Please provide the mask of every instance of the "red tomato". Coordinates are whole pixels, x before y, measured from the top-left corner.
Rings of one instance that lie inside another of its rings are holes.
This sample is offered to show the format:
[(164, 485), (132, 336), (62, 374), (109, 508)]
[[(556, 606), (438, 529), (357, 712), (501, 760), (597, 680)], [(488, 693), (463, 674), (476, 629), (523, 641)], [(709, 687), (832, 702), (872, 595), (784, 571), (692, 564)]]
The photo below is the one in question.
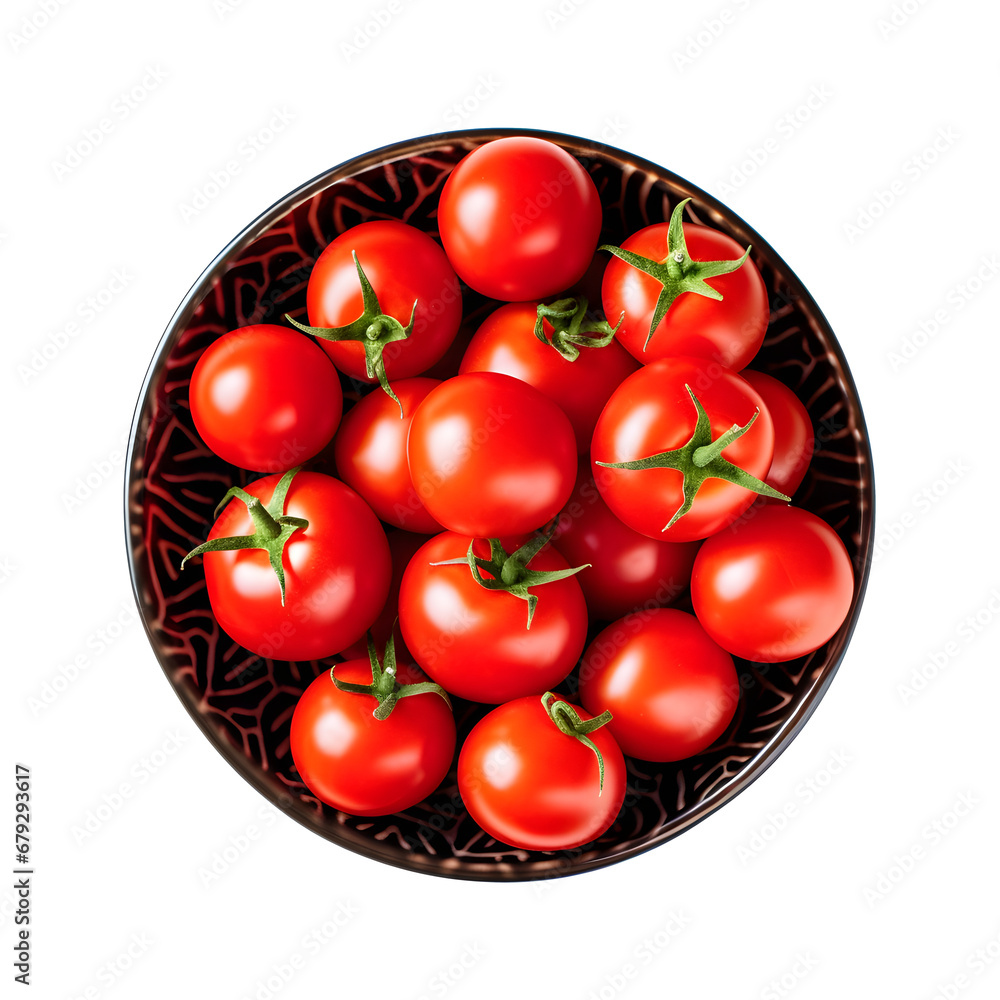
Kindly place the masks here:
[[(397, 381), (392, 385), (400, 405), (382, 391), (376, 390), (369, 393), (346, 414), (333, 445), (338, 476), (362, 496), (383, 521), (412, 532), (435, 533), (443, 529), (425, 509), (411, 479), (407, 462), (406, 441), (412, 417), (418, 405), (440, 383), (434, 379), (414, 378)], [(401, 404), (404, 418), (399, 418)]]
[[(358, 816), (384, 815), (406, 810), (431, 794), (445, 777), (452, 763), (456, 740), (455, 722), (449, 705), (438, 693), (428, 692), (400, 698), (387, 718), (379, 720), (372, 715), (378, 703), (376, 696), (338, 690), (329, 671), (324, 671), (310, 684), (297, 703), (291, 723), (290, 746), (295, 767), (307, 787), (318, 799), (338, 810)], [(335, 665), (334, 674), (339, 681), (369, 686), (373, 680), (373, 670), (368, 659), (356, 659)], [(397, 679), (406, 684), (427, 682), (425, 677), (413, 666), (402, 662), (397, 667)]]
[[(381, 354), (389, 382), (423, 373), (443, 355), (454, 338), (461, 322), (462, 302), (459, 282), (443, 251), (431, 237), (416, 228), (397, 221), (372, 221), (349, 228), (328, 245), (315, 263), (307, 286), (307, 308), (310, 325), (321, 328), (343, 327), (356, 321), (364, 311), (363, 293), (352, 251), (376, 294), (381, 312), (407, 326), (416, 301), (412, 332), (407, 339), (386, 343)], [(338, 341), (320, 340), (320, 344), (340, 370), (359, 381), (377, 381), (366, 373), (365, 345), (356, 340)]]
[(775, 437), (774, 453), (769, 471), (765, 479), (768, 484), (791, 497), (803, 481), (815, 449), (815, 441), (812, 423), (806, 408), (793, 391), (776, 379), (763, 373), (746, 369), (740, 374), (757, 392), (763, 400), (772, 419)]
[[(401, 632), (417, 663), (436, 681), (456, 696), (474, 701), (494, 704), (530, 694), (538, 695), (562, 681), (574, 667), (586, 642), (587, 608), (578, 583), (571, 577), (539, 585), (531, 591), (539, 599), (528, 629), (528, 602), (508, 593), (484, 588), (475, 580), (468, 565), (431, 565), (466, 556), (471, 538), (445, 531), (429, 540), (410, 561), (401, 582), (399, 601)], [(569, 564), (548, 545), (529, 562), (528, 569), (543, 572), (566, 570)], [(490, 543), (477, 539), (474, 552), (484, 557), (490, 557)], [(518, 541), (504, 544), (508, 554), (517, 548)]]
[(530, 137), (507, 137), (488, 142), (467, 155), (453, 170), (442, 191), (437, 215), (442, 243), (455, 270), (471, 288), (491, 298), (512, 301), (547, 298), (575, 283), (585, 272), (596, 248), (603, 218), (599, 194), (589, 174), (573, 156), (548, 140)]
[(696, 429), (697, 410), (685, 385), (689, 386), (707, 413), (713, 441), (736, 425), (745, 425), (758, 412), (752, 427), (722, 450), (722, 458), (758, 479), (767, 473), (773, 454), (774, 432), (771, 418), (760, 396), (746, 381), (730, 370), (708, 364), (696, 358), (672, 358), (645, 366), (623, 382), (612, 396), (597, 422), (591, 450), (596, 483), (611, 510), (630, 527), (652, 538), (670, 541), (688, 541), (708, 537), (736, 519), (755, 500), (755, 493), (741, 485), (718, 478), (707, 478), (697, 491), (691, 509), (664, 531), (665, 526), (685, 502), (682, 473), (675, 468), (607, 469), (595, 464), (630, 462), (683, 447)]
[(790, 506), (762, 505), (744, 520), (706, 542), (696, 558), (692, 578), (692, 601), (696, 614), (709, 635), (727, 651), (751, 661), (768, 662), (791, 660), (816, 650), (836, 634), (850, 611), (854, 589), (852, 563), (843, 542), (828, 524), (810, 512)]
[(470, 536), (489, 537), (526, 533), (544, 525), (556, 515), (572, 491), (577, 465), (576, 445), (571, 424), (560, 408), (540, 391), (510, 376), (494, 373), (469, 372), (446, 381), (429, 393), (412, 418), (407, 447), (410, 473), (418, 493), (430, 515), (447, 528)]
[(608, 726), (624, 753), (647, 761), (664, 762), (681, 760), (703, 751), (720, 737), (733, 718), (739, 700), (739, 684), (732, 657), (712, 641), (695, 617), (675, 609), (654, 609), (635, 621), (613, 623), (596, 637), (585, 653), (580, 668), (580, 698), (589, 712), (596, 714), (610, 709), (612, 719)]
[(282, 472), (316, 455), (329, 442), (340, 421), (344, 398), (337, 373), (314, 342), (297, 332), (279, 326), (263, 324), (240, 328), (222, 335), (203, 352), (193, 371), (190, 387), (190, 407), (195, 426), (205, 443), (223, 460), (244, 469), (260, 472)]
[[(368, 629), (386, 602), (391, 572), (389, 550), (383, 529), (373, 512), (353, 490), (331, 477), (303, 470), (293, 476), (284, 501), (284, 516), (307, 519), (309, 525), (294, 531), (285, 543), (280, 563), (285, 574), (285, 602), (267, 552), (259, 548), (204, 552), (204, 571), (211, 607), (221, 628), (244, 647), (264, 657), (288, 660), (310, 660), (330, 656), (349, 645)], [(256, 525), (244, 500), (234, 497), (222, 511), (208, 535), (209, 540), (254, 534)], [(267, 504), (282, 478), (275, 474), (247, 485), (245, 493)]]
[[(392, 572), (388, 595), (384, 607), (370, 628), (377, 651), (381, 656), (389, 636), (393, 634), (396, 659), (402, 662), (413, 662), (413, 657), (402, 640), (397, 621), (399, 614), (399, 591), (403, 574), (411, 558), (428, 540), (427, 536), (399, 530), (387, 532), (392, 565)], [(341, 652), (343, 659), (367, 659), (367, 637), (363, 636)]]
[[(592, 618), (608, 620), (618, 619), (638, 608), (648, 608), (669, 604), (687, 588), (698, 544), (666, 542), (650, 538), (629, 528), (614, 515), (602, 499), (588, 465), (581, 467), (573, 494), (561, 515), (551, 542), (571, 566), (591, 564), (577, 575)], [(602, 469), (602, 475), (610, 473)]]
[[(534, 334), (538, 303), (510, 303), (493, 312), (478, 329), (463, 358), (460, 372), (487, 371), (503, 373), (530, 384), (558, 404), (570, 419), (576, 438), (578, 452), (587, 452), (598, 416), (615, 388), (638, 367), (633, 358), (614, 341), (603, 347), (581, 347), (574, 361), (568, 361), (552, 343), (542, 343)], [(553, 327), (546, 319), (542, 326), (548, 341), (553, 338)]]
[[(623, 803), (627, 776), (622, 753), (605, 725), (587, 734), (603, 759), (603, 789), (599, 761), (593, 749), (559, 729), (537, 696), (512, 701), (493, 710), (474, 727), (462, 746), (458, 767), (459, 791), (471, 817), (493, 838), (519, 848), (544, 852), (575, 848), (596, 839), (612, 825)], [(576, 716), (585, 723), (592, 717), (579, 709)]]
[[(706, 279), (708, 285), (724, 296), (718, 301), (694, 292), (681, 292), (649, 339), (656, 304), (664, 286), (656, 278), (613, 256), (606, 269), (601, 294), (606, 315), (617, 317), (624, 311), (625, 319), (617, 338), (641, 362), (649, 362), (679, 354), (709, 359), (737, 371), (746, 366), (760, 349), (769, 321), (768, 295), (761, 275), (750, 259), (733, 272)], [(741, 257), (746, 249), (724, 234), (708, 227), (685, 222), (683, 230), (688, 252), (694, 261), (734, 260)], [(668, 257), (668, 223), (658, 223), (637, 231), (622, 244), (623, 249), (661, 263)]]

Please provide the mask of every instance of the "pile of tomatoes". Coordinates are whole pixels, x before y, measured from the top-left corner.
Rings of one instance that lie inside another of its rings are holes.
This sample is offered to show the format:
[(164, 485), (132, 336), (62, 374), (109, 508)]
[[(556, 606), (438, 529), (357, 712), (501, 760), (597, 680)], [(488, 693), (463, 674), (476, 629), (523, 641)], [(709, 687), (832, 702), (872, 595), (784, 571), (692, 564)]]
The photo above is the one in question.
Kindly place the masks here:
[[(433, 792), (455, 762), (456, 734), (451, 697), (492, 706), (463, 741), (457, 763), (458, 788), (469, 814), (496, 840), (534, 851), (573, 848), (595, 839), (613, 823), (626, 794), (625, 754), (645, 761), (674, 762), (704, 751), (728, 729), (741, 694), (733, 656), (767, 663), (801, 657), (826, 643), (844, 622), (854, 594), (851, 561), (838, 535), (819, 517), (788, 504), (808, 468), (814, 441), (808, 413), (791, 389), (749, 368), (768, 328), (768, 296), (747, 249), (711, 227), (684, 222), (682, 201), (667, 222), (646, 226), (618, 247), (598, 247), (603, 208), (591, 176), (569, 153), (541, 138), (517, 137), (487, 142), (459, 162), (441, 191), (437, 215), (441, 243), (401, 221), (366, 221), (339, 235), (318, 257), (307, 285), (307, 323), (233, 329), (208, 347), (193, 372), (189, 397), (195, 425), (207, 445), (225, 461), (263, 476), (224, 495), (207, 539), (184, 558), (202, 555), (210, 604), (222, 629), (261, 656), (290, 660), (338, 659), (302, 693), (291, 722), (291, 753), (300, 778), (319, 800), (361, 817), (405, 811)], [(462, 284), (498, 302), (466, 344), (455, 340), (463, 320)], [(599, 311), (582, 296), (580, 283), (595, 261), (604, 268)], [(366, 387), (346, 413), (340, 372)], [(694, 614), (667, 607), (689, 589)]]

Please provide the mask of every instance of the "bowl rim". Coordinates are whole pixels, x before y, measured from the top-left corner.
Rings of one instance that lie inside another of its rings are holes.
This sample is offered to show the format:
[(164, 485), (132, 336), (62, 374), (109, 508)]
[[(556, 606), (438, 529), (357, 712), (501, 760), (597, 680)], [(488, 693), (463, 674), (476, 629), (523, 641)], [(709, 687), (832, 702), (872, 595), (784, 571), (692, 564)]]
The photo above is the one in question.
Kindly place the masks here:
[[(158, 342), (142, 382), (129, 431), (124, 478), (124, 520), (126, 551), (132, 592), (147, 639), (170, 687), (213, 748), (264, 798), (307, 829), (352, 852), (404, 870), (469, 881), (505, 882), (542, 880), (593, 871), (652, 850), (708, 818), (756, 781), (794, 740), (828, 690), (849, 648), (867, 589), (875, 541), (875, 483), (873, 461), (866, 421), (854, 378), (840, 344), (824, 313), (789, 265), (742, 217), (709, 193), (657, 163), (607, 143), (555, 131), (501, 127), (443, 131), (394, 142), (347, 159), (314, 176), (273, 203), (230, 240), (199, 275), (176, 308)], [(644, 169), (684, 191), (699, 205), (740, 225), (754, 246), (775, 264), (794, 299), (802, 300), (841, 369), (845, 388), (854, 409), (860, 447), (867, 469), (867, 520), (862, 522), (861, 549), (855, 571), (860, 577), (840, 652), (784, 723), (733, 779), (707, 796), (670, 827), (647, 839), (589, 859), (567, 860), (565, 864), (521, 866), (513, 861), (497, 867), (484, 862), (412, 854), (380, 843), (338, 835), (339, 827), (321, 826), (298, 812), (294, 795), (280, 792), (261, 778), (258, 765), (223, 738), (174, 683), (171, 665), (160, 654), (141, 598), (133, 542), (133, 528), (142, 532), (141, 518), (132, 518), (131, 499), (136, 480), (136, 457), (140, 424), (149, 404), (160, 365), (177, 335), (184, 330), (214, 281), (227, 271), (230, 260), (287, 213), (333, 184), (379, 164), (424, 153), (441, 146), (519, 136), (547, 139), (581, 157), (589, 151)]]

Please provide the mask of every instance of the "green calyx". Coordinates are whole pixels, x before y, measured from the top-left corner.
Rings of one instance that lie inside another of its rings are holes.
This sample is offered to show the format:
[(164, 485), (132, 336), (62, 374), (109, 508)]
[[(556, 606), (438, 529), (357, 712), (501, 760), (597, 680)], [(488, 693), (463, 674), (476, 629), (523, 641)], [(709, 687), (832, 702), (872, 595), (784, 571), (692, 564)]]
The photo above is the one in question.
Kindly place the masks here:
[(704, 408), (689, 386), (684, 385), (697, 411), (697, 422), (691, 438), (680, 448), (633, 461), (616, 463), (595, 462), (602, 467), (627, 470), (674, 469), (682, 473), (683, 479), (682, 490), (683, 502), (662, 530), (666, 531), (690, 510), (698, 491), (708, 478), (721, 479), (760, 494), (790, 502), (790, 498), (722, 457), (721, 452), (748, 431), (759, 415), (758, 409), (744, 426), (736, 424), (713, 441), (710, 420)]
[(292, 480), (301, 467), (296, 467), (283, 475), (275, 487), (270, 501), (265, 507), (260, 500), (239, 487), (231, 487), (215, 509), (216, 518), (231, 498), (237, 497), (245, 503), (256, 530), (250, 535), (233, 536), (211, 539), (191, 550), (181, 561), (182, 570), (189, 559), (207, 552), (246, 549), (262, 549), (268, 553), (270, 564), (278, 579), (283, 607), (285, 603), (285, 577), (282, 559), (286, 543), (296, 531), (309, 527), (306, 519), (284, 515), (285, 498)]
[(390, 343), (407, 339), (412, 334), (417, 300), (414, 301), (409, 320), (405, 328), (397, 319), (382, 312), (377, 296), (363, 270), (356, 253), (352, 252), (363, 294), (363, 311), (356, 320), (345, 326), (334, 328), (313, 327), (299, 323), (286, 313), (285, 320), (301, 331), (321, 339), (332, 341), (357, 341), (364, 345), (366, 362), (366, 373), (369, 378), (377, 378), (382, 388), (400, 407), (400, 416), (403, 417), (403, 409), (386, 376), (383, 355), (384, 348)]
[[(507, 553), (499, 539), (490, 539), (491, 555), (490, 560), (474, 555), (475, 540), (471, 541), (465, 557), (430, 564), (438, 566), (467, 564), (476, 582), (485, 589), (493, 591), (502, 591), (528, 602), (527, 629), (530, 629), (538, 601), (538, 596), (531, 592), (532, 588), (570, 577), (592, 565), (586, 564), (577, 567), (551, 571), (538, 571), (529, 569), (527, 565), (549, 541), (556, 526), (554, 522), (548, 532), (538, 535), (511, 554)], [(488, 572), (490, 577), (483, 577), (482, 571)]]
[[(575, 361), (580, 356), (580, 347), (599, 348), (609, 346), (624, 319), (624, 311), (614, 328), (605, 320), (587, 320), (588, 300), (582, 297), (561, 299), (549, 304), (540, 303), (537, 308), (537, 316), (533, 332), (537, 339), (554, 348), (568, 361)], [(553, 330), (551, 338), (546, 336), (543, 325), (547, 319)]]
[(396, 662), (394, 644), (395, 624), (386, 643), (383, 659), (380, 663), (371, 631), (367, 635), (367, 646), (373, 681), (368, 686), (339, 680), (336, 675), (336, 666), (331, 668), (330, 675), (334, 684), (339, 690), (349, 693), (374, 696), (378, 703), (372, 714), (376, 720), (383, 721), (389, 717), (400, 698), (429, 693), (438, 694), (451, 707), (451, 702), (445, 689), (432, 681), (401, 685), (396, 675)]
[(684, 292), (691, 292), (718, 301), (723, 299), (723, 295), (707, 283), (706, 279), (730, 273), (742, 266), (749, 257), (750, 246), (739, 259), (718, 261), (693, 261), (687, 250), (682, 218), (684, 208), (691, 199), (687, 198), (678, 203), (671, 214), (668, 231), (668, 253), (662, 261), (655, 261), (619, 247), (604, 244), (598, 249), (608, 251), (627, 263), (659, 281), (663, 287), (658, 298), (643, 350), (645, 351), (654, 332), (676, 299)]
[(600, 751), (589, 735), (612, 720), (612, 713), (607, 710), (590, 720), (584, 722), (574, 707), (561, 699), (552, 692), (546, 692), (541, 698), (541, 703), (550, 719), (563, 734), (574, 738), (594, 752), (597, 758), (600, 778), (599, 795), (602, 794), (605, 770), (603, 757)]

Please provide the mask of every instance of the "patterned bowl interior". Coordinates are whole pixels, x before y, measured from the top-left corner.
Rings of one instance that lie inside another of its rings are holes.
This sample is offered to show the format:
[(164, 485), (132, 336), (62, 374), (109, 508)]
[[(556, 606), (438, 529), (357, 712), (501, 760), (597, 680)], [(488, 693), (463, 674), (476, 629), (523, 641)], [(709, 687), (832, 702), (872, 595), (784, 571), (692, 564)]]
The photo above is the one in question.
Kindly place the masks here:
[[(817, 439), (816, 458), (794, 501), (820, 515), (838, 531), (855, 562), (857, 591), (849, 619), (829, 644), (803, 659), (768, 666), (737, 660), (743, 691), (730, 729), (708, 751), (683, 763), (660, 765), (629, 761), (629, 790), (617, 821), (599, 840), (571, 852), (537, 853), (510, 848), (491, 839), (467, 816), (457, 792), (454, 769), (434, 796), (406, 813), (375, 819), (343, 815), (317, 802), (294, 771), (289, 749), (289, 725), (296, 699), (313, 678), (335, 661), (287, 662), (255, 657), (221, 632), (211, 613), (201, 572), (179, 572), (180, 557), (206, 537), (214, 506), (229, 486), (253, 478), (212, 455), (194, 431), (188, 404), (189, 377), (200, 354), (217, 336), (236, 327), (303, 314), (307, 278), (315, 258), (331, 239), (361, 221), (383, 218), (400, 219), (435, 235), (437, 196), (451, 169), (466, 152), (483, 142), (512, 131), (455, 133), (404, 143), (337, 167), (287, 197), (241, 234), (205, 272), (171, 321), (150, 367), (133, 423), (126, 502), (130, 565), (136, 596), (152, 646), (178, 696), (209, 739), (245, 778), (285, 812), (323, 836), (362, 854), (418, 871), (474, 879), (523, 879), (562, 875), (607, 864), (661, 843), (706, 816), (754, 779), (792, 739), (826, 689), (845, 651), (861, 601), (870, 560), (873, 496), (870, 455), (857, 394), (839, 346), (814, 302), (780, 258), (745, 224), (714, 199), (661, 168), (623, 152), (566, 136), (546, 134), (580, 159), (592, 175), (605, 205), (602, 242), (619, 243), (636, 228), (668, 218), (675, 201), (692, 195), (688, 218), (715, 226), (754, 248), (753, 257), (770, 291), (772, 316), (765, 344), (754, 365), (793, 387), (812, 415)], [(460, 737), (484, 714), (482, 707), (456, 702)], [(465, 289), (466, 314), (473, 326), (492, 304)], [(346, 396), (356, 399), (361, 386), (344, 381)]]

